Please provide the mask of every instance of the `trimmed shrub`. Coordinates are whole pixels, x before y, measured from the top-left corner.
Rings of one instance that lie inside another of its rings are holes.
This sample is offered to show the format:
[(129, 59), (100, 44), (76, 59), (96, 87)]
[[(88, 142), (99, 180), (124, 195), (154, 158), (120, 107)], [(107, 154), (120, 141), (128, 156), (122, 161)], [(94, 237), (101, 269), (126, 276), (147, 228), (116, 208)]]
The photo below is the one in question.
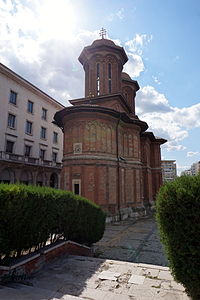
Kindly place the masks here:
[(56, 224), (60, 224), (57, 228), (57, 232), (62, 233), (66, 239), (69, 239), (79, 243), (90, 244), (94, 243), (101, 239), (102, 236), (105, 229), (105, 219), (106, 215), (99, 206), (87, 199), (83, 197), (77, 196), (69, 192), (63, 192), (63, 195), (60, 194), (59, 205)]
[(44, 246), (48, 240), (53, 240), (53, 238), (62, 236), (66, 239), (70, 239), (80, 243), (91, 244), (97, 241), (102, 237), (105, 227), (105, 214), (99, 206), (88, 200), (82, 197), (74, 195), (73, 193), (45, 187), (29, 186), (18, 184), (0, 184), (0, 257), (20, 256), (21, 252), (36, 248), (40, 248)]
[(156, 216), (160, 232), (161, 240), (164, 245), (169, 262), (172, 273), (177, 281), (183, 284), (189, 296), (190, 296), (195, 300), (200, 299), (200, 176), (191, 177), (189, 176), (184, 176), (176, 179), (174, 182), (168, 183), (162, 186), (157, 196), (156, 209)]

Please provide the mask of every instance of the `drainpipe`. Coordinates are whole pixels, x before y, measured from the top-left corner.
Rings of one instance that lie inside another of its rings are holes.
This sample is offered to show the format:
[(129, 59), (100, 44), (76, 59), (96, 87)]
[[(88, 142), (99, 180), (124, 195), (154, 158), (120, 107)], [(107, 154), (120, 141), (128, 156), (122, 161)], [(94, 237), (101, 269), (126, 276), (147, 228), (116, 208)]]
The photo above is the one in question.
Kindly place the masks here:
[(121, 192), (120, 183), (120, 166), (119, 161), (120, 163), (119, 152), (119, 125), (121, 118), (121, 112), (119, 118), (119, 120), (118, 118), (116, 129), (116, 149), (117, 165), (117, 185), (118, 183), (117, 192), (117, 207), (119, 215), (119, 220), (121, 221), (120, 204), (120, 196)]

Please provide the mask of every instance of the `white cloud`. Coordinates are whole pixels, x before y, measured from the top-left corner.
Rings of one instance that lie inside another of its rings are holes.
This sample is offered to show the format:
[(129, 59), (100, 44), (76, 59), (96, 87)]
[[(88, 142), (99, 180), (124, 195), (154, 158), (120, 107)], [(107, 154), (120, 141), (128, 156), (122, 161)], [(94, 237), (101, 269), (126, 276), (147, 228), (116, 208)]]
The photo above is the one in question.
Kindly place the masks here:
[(179, 143), (189, 135), (189, 130), (196, 127), (200, 127), (200, 103), (195, 105), (188, 107), (179, 108), (170, 106), (169, 102), (165, 96), (157, 91), (154, 87), (150, 86), (145, 86), (137, 93), (136, 102), (136, 112), (142, 120), (145, 120), (148, 124), (151, 130), (157, 135), (167, 139), (169, 141), (163, 147), (170, 151), (178, 150), (179, 151), (187, 149)]
[(145, 68), (144, 63), (142, 57), (142, 52), (145, 45), (149, 43), (152, 39), (152, 37), (151, 35), (149, 36), (145, 34), (136, 34), (134, 38), (133, 39), (126, 42), (125, 44), (126, 52), (128, 56), (129, 60), (128, 61), (125, 65), (124, 67), (124, 71), (128, 73), (131, 77), (136, 77), (140, 76), (141, 72), (143, 72)]
[(190, 168), (190, 166), (188, 165), (181, 165), (177, 163), (177, 168), (180, 169), (184, 169), (185, 170)]
[[(54, 6), (52, 0), (42, 0), (43, 5), (40, 11), (40, 1), (37, 0), (33, 3), (28, 1), (25, 6), (22, 2), (16, 0), (12, 2), (8, 0), (0, 8), (0, 14), (1, 18), (0, 25), (1, 30), (0, 41), (1, 45), (0, 54), (0, 60), (9, 67), (60, 101), (67, 105), (67, 99), (62, 99), (63, 95), (67, 95), (70, 98), (82, 97), (84, 88), (84, 72), (77, 58), (84, 46), (89, 44), (95, 39), (99, 39), (99, 32), (82, 31), (67, 38), (69, 32), (66, 31), (67, 36), (63, 35), (62, 39), (56, 32), (63, 31), (67, 24), (58, 23), (59, 27), (55, 27), (57, 31), (48, 31)], [(138, 77), (144, 69), (144, 64), (140, 55), (132, 52), (128, 51), (129, 60), (124, 69), (127, 72), (133, 77)], [(141, 47), (144, 43), (148, 39), (146, 35), (141, 35), (137, 34), (134, 41)], [(121, 8), (116, 14), (119, 18), (123, 17), (124, 8)], [(119, 45), (122, 43), (118, 40), (114, 41)], [(43, 14), (46, 8), (47, 15)], [(48, 5), (50, 10), (47, 12)]]
[(140, 114), (146, 113), (163, 112), (168, 112), (172, 110), (171, 106), (170, 106), (168, 101), (164, 95), (157, 92), (155, 88), (151, 86), (145, 86), (138, 91), (137, 96), (137, 104), (136, 102), (137, 108), (137, 112)]
[[(55, 1), (51, 0), (19, 1), (18, 0), (12, 1), (8, 0), (0, 3), (0, 61), (36, 85), (47, 93), (56, 98), (63, 103), (68, 104), (67, 99), (62, 99), (63, 95), (68, 95), (69, 98), (83, 97), (84, 93), (84, 72), (81, 65), (77, 59), (84, 46), (90, 44), (95, 39), (99, 39), (99, 32), (84, 31), (74, 34), (74, 15), (73, 8), (69, 0), (60, 0), (60, 6), (55, 5)], [(138, 77), (144, 70), (144, 63), (140, 54), (132, 51), (133, 41), (140, 48), (152, 39), (145, 34), (141, 35), (137, 34), (132, 41), (127, 42), (129, 60), (124, 69), (132, 77)], [(119, 18), (122, 19), (124, 15), (124, 9), (122, 8), (114, 14)], [(52, 13), (54, 16), (61, 14), (62, 18), (58, 18), (52, 22)], [(66, 11), (71, 14), (64, 19)], [(120, 40), (115, 40), (116, 44), (121, 45)]]
[(153, 79), (155, 83), (157, 83), (159, 86), (161, 83), (157, 77), (156, 76), (152, 76)]
[(138, 77), (143, 70), (144, 72), (144, 64), (142, 59), (141, 56), (129, 52), (129, 54), (127, 51), (128, 58), (129, 58), (128, 62), (124, 65), (123, 71), (127, 73), (132, 77)]
[(199, 152), (194, 152), (190, 151), (188, 152), (187, 153), (187, 157), (189, 157), (199, 154)]
[[(73, 34), (73, 27), (71, 33), (66, 27), (67, 23), (58, 22), (52, 22), (51, 16), (54, 8), (56, 13), (58, 8), (53, 0), (34, 1), (34, 3), (30, 1), (24, 3), (24, 1), (10, 1), (1, 2), (0, 7), (0, 61), (25, 78), (40, 88), (66, 105), (68, 103), (65, 97), (70, 98), (82, 97), (84, 88), (84, 72), (82, 67), (78, 60), (78, 56), (85, 45), (89, 44), (95, 39), (99, 38), (99, 31), (92, 32), (86, 31), (79, 32), (78, 34)], [(69, 1), (60, 0), (60, 3), (66, 13), (66, 8), (72, 13), (72, 7), (69, 6)], [(47, 32), (51, 22), (53, 26), (57, 23), (56, 32)], [(63, 27), (65, 31), (62, 38), (58, 35), (59, 31), (63, 32)], [(44, 9), (46, 8), (45, 23), (44, 21)], [(46, 10), (50, 7), (50, 11)]]
[(174, 108), (174, 118), (178, 119), (180, 123), (184, 124), (184, 126), (188, 129), (190, 129), (200, 127), (200, 103), (188, 107), (178, 108)]
[(124, 19), (124, 8), (121, 8), (116, 14), (117, 16), (120, 20)]
[(142, 55), (143, 49), (144, 46), (148, 44), (152, 40), (153, 36), (152, 35), (142, 34), (136, 34), (134, 38), (133, 39), (126, 42), (125, 45), (125, 46), (128, 50), (129, 51), (136, 53), (140, 55)]
[(117, 12), (109, 14), (107, 18), (108, 20), (108, 21), (112, 22), (113, 20), (117, 18), (117, 19), (121, 20), (120, 21), (124, 19), (125, 15), (124, 14), (124, 8), (120, 8)]
[(172, 142), (170, 141), (169, 141), (166, 146), (168, 152), (169, 151), (182, 151), (186, 149), (186, 147), (182, 145), (173, 145), (173, 140)]

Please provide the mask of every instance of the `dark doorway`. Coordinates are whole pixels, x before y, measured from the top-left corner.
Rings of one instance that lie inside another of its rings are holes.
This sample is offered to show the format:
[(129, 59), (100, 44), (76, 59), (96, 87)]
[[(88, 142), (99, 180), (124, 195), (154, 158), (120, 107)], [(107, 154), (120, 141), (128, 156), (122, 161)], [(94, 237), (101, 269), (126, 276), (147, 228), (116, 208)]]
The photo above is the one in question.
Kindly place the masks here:
[(52, 173), (50, 177), (50, 187), (55, 188), (57, 189), (58, 187), (58, 175), (56, 173)]
[(74, 193), (78, 195), (80, 195), (80, 185), (77, 183), (75, 183), (74, 186)]

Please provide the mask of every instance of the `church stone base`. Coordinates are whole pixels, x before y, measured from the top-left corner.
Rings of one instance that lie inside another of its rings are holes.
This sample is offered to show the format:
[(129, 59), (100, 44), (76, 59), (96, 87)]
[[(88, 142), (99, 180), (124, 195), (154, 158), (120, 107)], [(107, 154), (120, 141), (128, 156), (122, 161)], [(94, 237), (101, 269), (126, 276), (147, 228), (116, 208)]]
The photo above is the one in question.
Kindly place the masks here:
[(117, 214), (110, 216), (112, 215), (107, 215), (106, 219), (106, 223), (109, 223), (123, 221), (129, 219), (129, 218), (137, 220), (137, 219), (153, 214), (154, 210), (154, 206), (150, 204), (135, 208), (121, 208), (119, 212)]

